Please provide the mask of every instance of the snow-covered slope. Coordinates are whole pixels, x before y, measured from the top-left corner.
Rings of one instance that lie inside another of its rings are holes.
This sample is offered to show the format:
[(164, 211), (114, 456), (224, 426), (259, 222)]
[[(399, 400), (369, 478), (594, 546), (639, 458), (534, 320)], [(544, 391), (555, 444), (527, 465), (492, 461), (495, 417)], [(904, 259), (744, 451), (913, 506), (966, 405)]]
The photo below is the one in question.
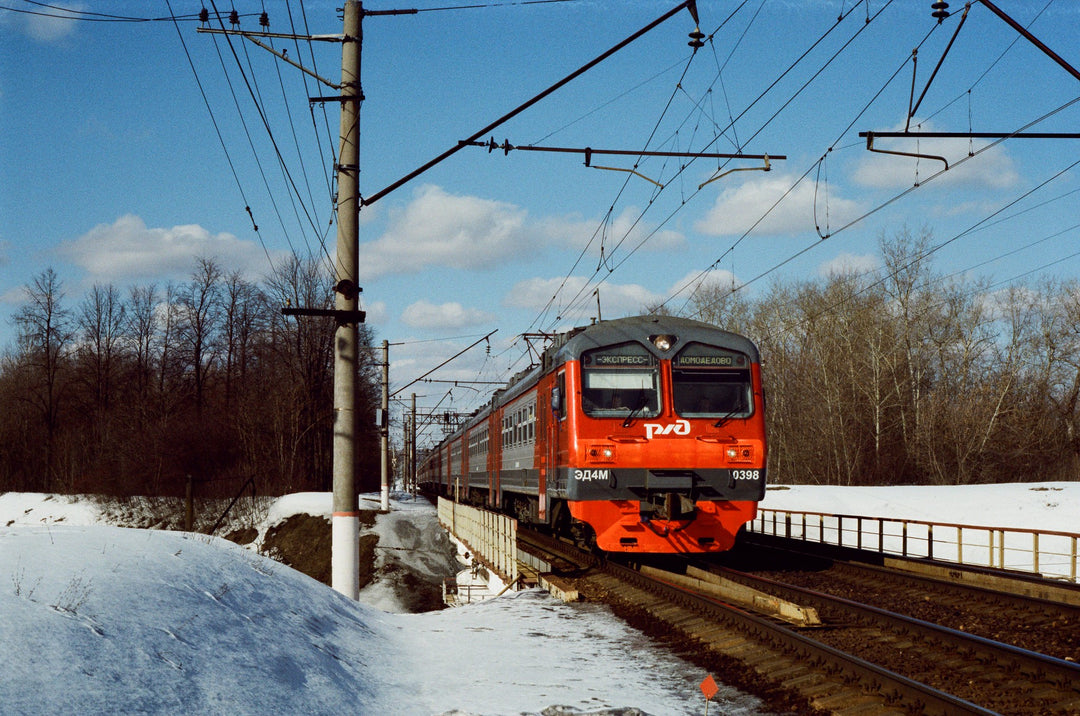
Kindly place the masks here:
[[(391, 714), (483, 714), (604, 713), (701, 714), (704, 704), (698, 685), (706, 674), (646, 640), (596, 604), (563, 604), (534, 589), (464, 608), (424, 614), (393, 614), (349, 600), (324, 585), (285, 566), (225, 540), (195, 534), (100, 526), (86, 506), (60, 498), (0, 498), (0, 712), (26, 714), (182, 713), (277, 714), (310, 713)], [(395, 512), (378, 518), (387, 546), (424, 550), (423, 535), (430, 533), (435, 509), (414, 503), (395, 503)], [(758, 700), (728, 689), (712, 707), (722, 713), (757, 714)], [(293, 498), (293, 508), (270, 510), (277, 521), (292, 509), (315, 509), (308, 498)], [(407, 558), (408, 549), (389, 549), (396, 558)]]

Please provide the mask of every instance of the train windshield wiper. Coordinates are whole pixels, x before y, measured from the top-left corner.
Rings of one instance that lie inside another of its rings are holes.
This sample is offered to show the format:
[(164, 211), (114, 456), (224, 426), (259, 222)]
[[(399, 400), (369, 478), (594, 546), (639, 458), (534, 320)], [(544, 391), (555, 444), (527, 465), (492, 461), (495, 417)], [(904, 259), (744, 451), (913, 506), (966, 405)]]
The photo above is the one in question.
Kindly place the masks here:
[(642, 391), (638, 406), (631, 410), (622, 423), (622, 427), (626, 428), (631, 426), (633, 421), (637, 414), (647, 406), (648, 402), (648, 396)]
[(735, 406), (735, 407), (716, 421), (713, 425), (715, 427), (721, 427), (733, 417), (737, 414), (745, 411), (745, 408), (741, 401)]

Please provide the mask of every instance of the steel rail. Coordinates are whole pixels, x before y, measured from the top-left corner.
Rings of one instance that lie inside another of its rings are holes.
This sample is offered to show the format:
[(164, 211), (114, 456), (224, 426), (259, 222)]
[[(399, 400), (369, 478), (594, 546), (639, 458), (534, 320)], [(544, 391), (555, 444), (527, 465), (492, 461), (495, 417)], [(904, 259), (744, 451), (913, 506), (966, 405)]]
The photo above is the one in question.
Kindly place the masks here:
[(818, 662), (833, 667), (886, 697), (901, 702), (907, 707), (917, 707), (920, 713), (948, 715), (961, 714), (975, 714), (989, 716), (995, 712), (886, 669), (870, 662), (817, 641), (778, 624), (720, 601), (644, 575), (632, 568), (607, 562), (599, 568), (618, 578), (653, 592), (662, 591), (684, 605), (789, 653), (794, 653), (812, 662)]
[(761, 642), (771, 645), (786, 653), (793, 654), (809, 662), (835, 667), (861, 684), (870, 687), (887, 698), (902, 702), (905, 707), (918, 709), (920, 713), (947, 716), (958, 714), (975, 714), (989, 716), (995, 712), (886, 669), (822, 643), (771, 621), (715, 599), (645, 575), (634, 569), (618, 564), (533, 531), (519, 528), (518, 538), (578, 564), (588, 564), (622, 581), (627, 582), (653, 593), (658, 593)]
[(806, 588), (790, 585), (725, 567), (713, 566), (713, 570), (723, 576), (777, 595), (806, 606), (807, 598), (822, 605), (851, 613), (861, 618), (878, 622), (939, 643), (954, 645), (984, 656), (1001, 665), (1019, 665), (1022, 672), (1042, 678), (1061, 687), (1073, 687), (1080, 682), (1080, 664), (1057, 658), (886, 610)]

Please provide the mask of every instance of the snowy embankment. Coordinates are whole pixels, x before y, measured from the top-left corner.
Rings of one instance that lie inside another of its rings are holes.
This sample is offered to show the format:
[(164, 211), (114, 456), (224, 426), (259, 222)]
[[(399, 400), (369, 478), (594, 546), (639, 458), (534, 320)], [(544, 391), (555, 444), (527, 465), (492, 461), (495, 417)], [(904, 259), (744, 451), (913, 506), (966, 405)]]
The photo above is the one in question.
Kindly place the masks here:
[[(453, 610), (402, 615), (393, 588), (379, 580), (364, 590), (358, 604), (286, 566), (224, 540), (196, 534), (113, 527), (95, 502), (64, 497), (0, 493), (0, 710), (12, 713), (221, 713), (244, 714), (333, 712), (395, 714), (535, 714), (602, 713), (699, 714), (705, 709), (698, 685), (706, 675), (623, 625), (600, 605), (560, 603), (535, 590)], [(1080, 524), (1080, 482), (996, 486), (851, 488), (801, 486), (770, 490), (762, 507), (1074, 532)], [(433, 506), (395, 499), (391, 514), (377, 516), (378, 559), (423, 562), (438, 528)], [(329, 494), (287, 496), (270, 505), (258, 534), (298, 513), (330, 515)], [(724, 689), (709, 713), (758, 714), (758, 700)]]
[[(0, 494), (0, 710), (12, 713), (276, 713), (483, 714), (596, 713), (701, 714), (704, 702), (697, 686), (706, 674), (650, 642), (595, 604), (563, 604), (534, 589), (459, 609), (423, 614), (393, 614), (349, 599), (286, 566), (224, 540), (191, 533), (121, 528), (100, 524), (101, 514), (93, 505), (66, 497)], [(438, 531), (433, 507), (396, 501), (391, 514), (379, 516), (376, 527), (385, 553), (404, 560), (412, 550), (423, 560), (425, 535)], [(321, 512), (328, 494), (285, 497), (270, 508), (267, 523), (285, 519), (297, 510)], [(757, 714), (759, 701), (728, 689), (718, 696), (720, 713)], [(393, 607), (392, 590), (375, 583), (360, 596)]]

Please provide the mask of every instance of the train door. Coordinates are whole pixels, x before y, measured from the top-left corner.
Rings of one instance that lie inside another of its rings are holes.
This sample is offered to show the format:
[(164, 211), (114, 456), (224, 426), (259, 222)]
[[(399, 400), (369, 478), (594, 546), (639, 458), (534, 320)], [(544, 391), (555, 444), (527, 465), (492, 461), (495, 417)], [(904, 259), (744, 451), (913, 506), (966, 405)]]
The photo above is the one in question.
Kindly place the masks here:
[(541, 520), (548, 520), (548, 506), (547, 495), (549, 486), (558, 491), (565, 489), (565, 485), (561, 484), (560, 473), (560, 466), (564, 460), (559, 457), (565, 450), (565, 431), (567, 412), (567, 390), (565, 369), (561, 369), (556, 374), (550, 394), (550, 405), (546, 407), (544, 412), (549, 417), (544, 435), (546, 471), (541, 473), (539, 503)]

